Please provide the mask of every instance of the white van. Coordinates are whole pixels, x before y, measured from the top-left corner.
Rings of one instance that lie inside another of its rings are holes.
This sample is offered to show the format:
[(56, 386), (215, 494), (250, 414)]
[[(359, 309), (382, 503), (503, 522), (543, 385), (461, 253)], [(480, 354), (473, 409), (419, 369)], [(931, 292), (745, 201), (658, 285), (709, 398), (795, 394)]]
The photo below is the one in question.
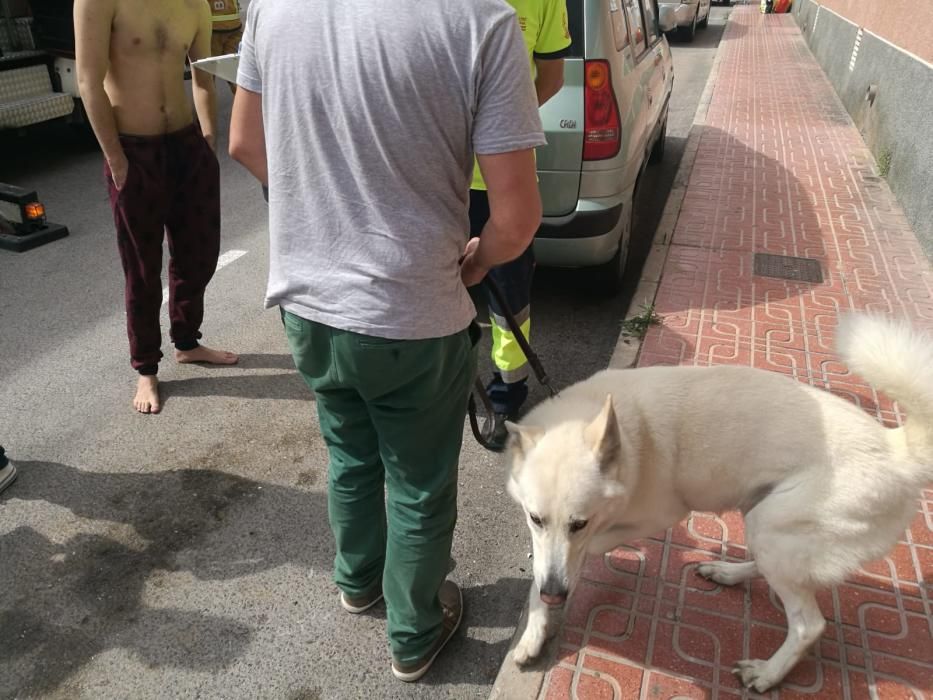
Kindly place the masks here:
[(545, 214), (533, 246), (540, 265), (591, 269), (596, 287), (612, 295), (620, 288), (628, 252), (636, 187), (649, 161), (659, 160), (663, 153), (673, 76), (672, 55), (659, 22), (658, 0), (579, 0), (568, 3), (572, 43), (570, 56), (565, 60), (564, 88), (540, 109), (549, 145), (538, 150), (538, 172)]

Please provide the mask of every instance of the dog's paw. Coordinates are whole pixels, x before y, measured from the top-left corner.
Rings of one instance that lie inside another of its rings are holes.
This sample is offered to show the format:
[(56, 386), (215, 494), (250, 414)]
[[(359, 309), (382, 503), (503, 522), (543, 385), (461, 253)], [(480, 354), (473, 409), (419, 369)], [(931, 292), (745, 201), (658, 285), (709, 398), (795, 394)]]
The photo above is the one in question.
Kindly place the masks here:
[(733, 674), (738, 676), (745, 687), (750, 689), (753, 688), (759, 693), (763, 693), (778, 683), (780, 679), (773, 676), (769, 671), (767, 661), (756, 659), (739, 660), (733, 670)]
[(513, 651), (513, 659), (519, 666), (523, 666), (533, 662), (541, 653), (545, 640), (545, 635), (533, 633), (530, 634), (525, 632)]
[(697, 572), (701, 577), (719, 584), (727, 586), (731, 586), (746, 580), (747, 577), (737, 574), (736, 564), (726, 562), (714, 561), (701, 564), (697, 567)]

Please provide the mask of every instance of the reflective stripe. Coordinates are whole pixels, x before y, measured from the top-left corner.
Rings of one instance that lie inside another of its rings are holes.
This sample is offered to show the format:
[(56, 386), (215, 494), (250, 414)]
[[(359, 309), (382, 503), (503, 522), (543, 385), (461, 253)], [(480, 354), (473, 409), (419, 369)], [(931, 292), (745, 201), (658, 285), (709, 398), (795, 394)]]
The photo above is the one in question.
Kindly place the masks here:
[(217, 23), (231, 21), (238, 21), (242, 18), (239, 12), (238, 13), (223, 15), (212, 15), (212, 23)]
[[(529, 369), (527, 359), (517, 342), (513, 333), (509, 330), (503, 319), (492, 314), (492, 359), (504, 382), (513, 383), (529, 377)], [(530, 327), (529, 308), (527, 307), (520, 313), (525, 318), (520, 322), (520, 328), (525, 338), (530, 341)]]
[[(530, 305), (526, 305), (524, 308), (517, 312), (513, 313), (513, 316), (521, 328), (530, 318)], [(501, 316), (490, 309), (490, 316), (492, 321), (496, 324), (504, 331), (509, 331), (509, 326), (507, 321), (504, 316)], [(530, 341), (526, 334), (526, 340)]]
[(521, 367), (515, 370), (500, 370), (500, 374), (504, 383), (507, 384), (513, 384), (527, 379), (529, 375), (529, 367), (527, 363)]

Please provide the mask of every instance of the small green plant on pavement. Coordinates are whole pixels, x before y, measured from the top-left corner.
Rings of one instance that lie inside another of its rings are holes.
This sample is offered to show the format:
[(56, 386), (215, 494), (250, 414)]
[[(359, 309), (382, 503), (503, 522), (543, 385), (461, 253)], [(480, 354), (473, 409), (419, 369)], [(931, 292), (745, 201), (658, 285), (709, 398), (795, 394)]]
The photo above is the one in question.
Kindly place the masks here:
[(640, 339), (644, 337), (650, 326), (660, 324), (662, 320), (654, 311), (654, 304), (643, 303), (641, 307), (642, 311), (641, 313), (622, 322), (622, 329), (626, 334), (636, 337)]
[(883, 178), (887, 178), (890, 171), (892, 159), (892, 154), (890, 150), (885, 150), (878, 159), (878, 163), (879, 175)]

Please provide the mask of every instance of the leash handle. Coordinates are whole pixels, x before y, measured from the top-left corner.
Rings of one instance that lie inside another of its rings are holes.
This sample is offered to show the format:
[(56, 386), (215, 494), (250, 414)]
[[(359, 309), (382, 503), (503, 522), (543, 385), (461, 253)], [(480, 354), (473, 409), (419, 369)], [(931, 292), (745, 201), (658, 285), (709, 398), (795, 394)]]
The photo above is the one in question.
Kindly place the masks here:
[[(468, 398), (468, 413), (471, 430), (478, 443), (486, 449), (495, 452), (503, 452), (506, 446), (493, 440), (493, 432), (496, 424), (492, 418), (494, 410), (485, 389), (478, 377), (474, 381), (474, 387)], [(481, 428), (477, 414), (477, 408), (476, 395), (484, 409), (486, 419), (484, 424)]]

